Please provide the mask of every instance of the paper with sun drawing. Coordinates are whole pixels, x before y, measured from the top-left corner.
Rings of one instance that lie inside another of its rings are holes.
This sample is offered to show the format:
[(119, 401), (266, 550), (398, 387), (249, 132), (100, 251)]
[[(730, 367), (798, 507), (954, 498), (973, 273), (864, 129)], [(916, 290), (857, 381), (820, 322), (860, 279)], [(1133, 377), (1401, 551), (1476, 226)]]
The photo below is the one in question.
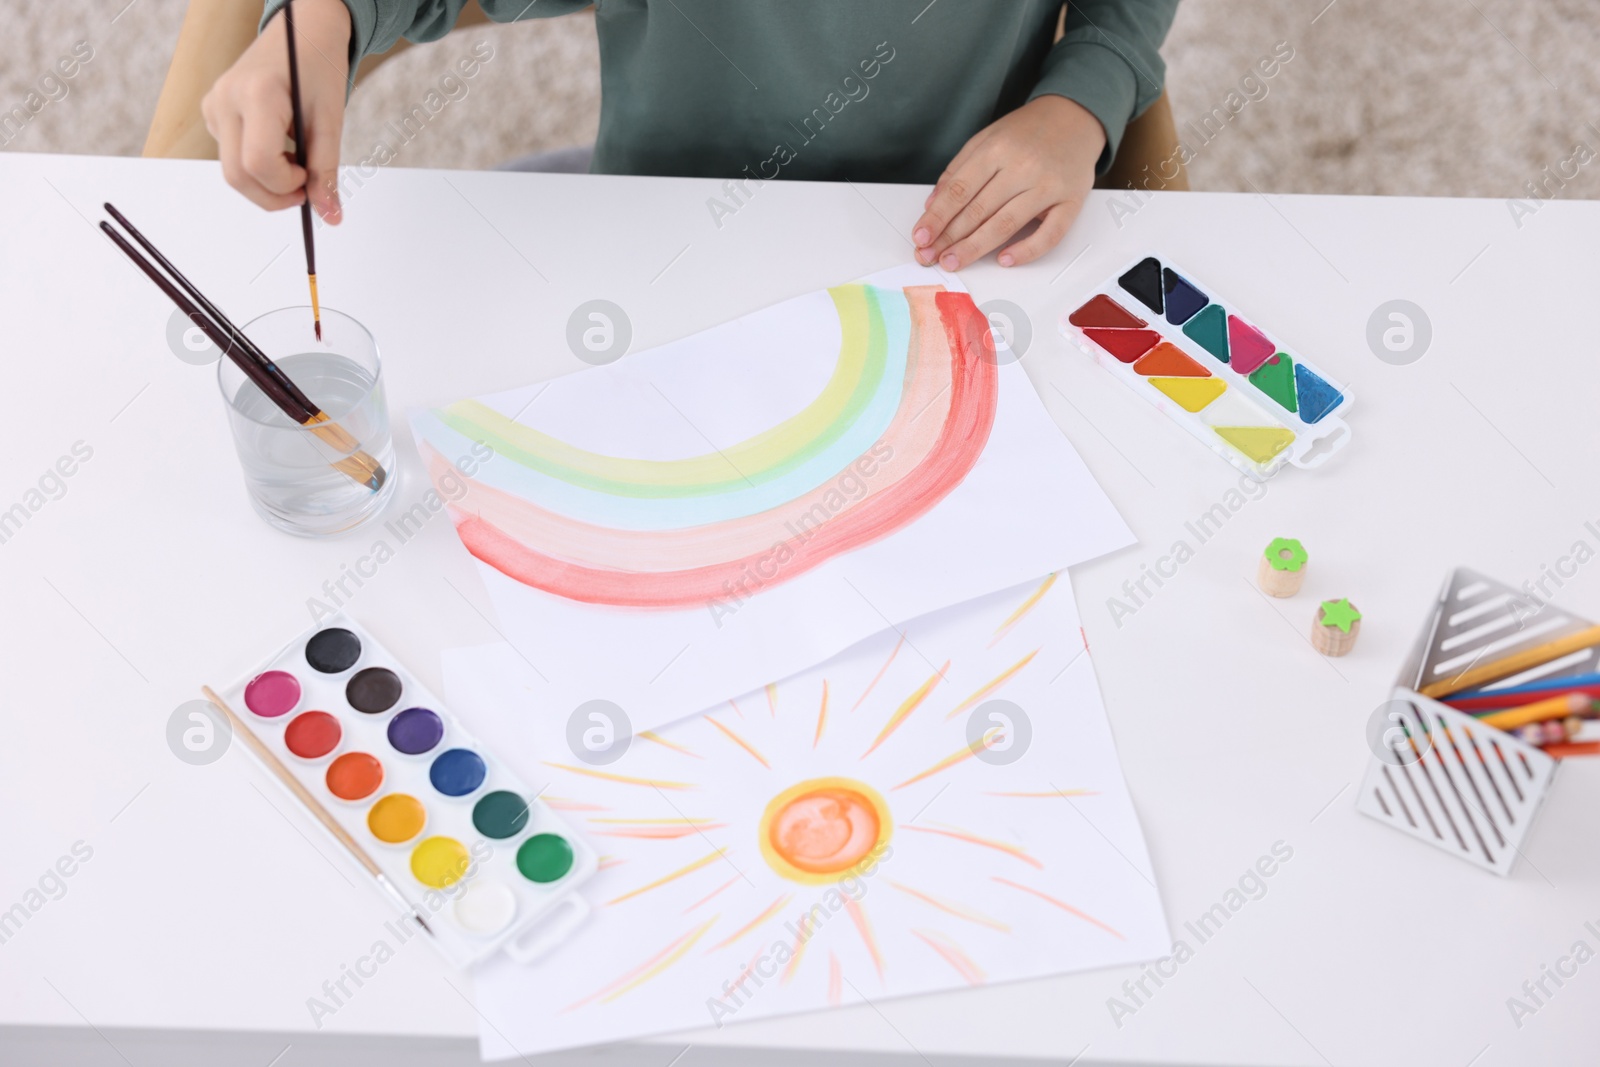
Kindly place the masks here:
[[(927, 268), (903, 266), (853, 284), (807, 294), (667, 345), (551, 382), (414, 414), (419, 447), (466, 547), (477, 558), (505, 635), (538, 671), (543, 705), (564, 712), (591, 698), (624, 705), (641, 728), (668, 723), (818, 662), (892, 624), (1017, 584), (1133, 542), (1130, 532), (1046, 412), (1020, 364), (995, 350), (987, 322), (970, 297)], [(485, 451), (494, 455), (466, 477), (451, 468)]]
[(1139, 823), (1124, 784), (1067, 581), (1054, 579), (991, 595), (881, 634), (811, 670), (668, 728), (638, 735), (613, 763), (593, 764), (572, 756), (564, 721), (525, 713), (539, 680), (514, 650), (502, 644), (446, 653), (444, 678), (453, 707), (502, 752), (531, 754), (516, 769), (544, 786), (543, 799), (575, 821), (602, 856), (600, 871), (584, 889), (595, 911), (570, 939), (535, 967), (494, 960), (474, 972), (484, 1056), (501, 1058), (895, 997), (1148, 960), (1170, 951), (1170, 940)]

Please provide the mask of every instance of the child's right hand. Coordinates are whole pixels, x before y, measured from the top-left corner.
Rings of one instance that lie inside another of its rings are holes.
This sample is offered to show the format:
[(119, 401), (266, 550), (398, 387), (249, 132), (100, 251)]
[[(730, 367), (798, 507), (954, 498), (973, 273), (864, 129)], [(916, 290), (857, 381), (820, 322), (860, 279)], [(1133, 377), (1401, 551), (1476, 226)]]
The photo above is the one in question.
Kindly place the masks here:
[(307, 168), (299, 168), (287, 148), (292, 139), (292, 117), (285, 20), (280, 12), (229, 70), (220, 76), (201, 103), (208, 132), (217, 140), (222, 170), (228, 183), (264, 209), (278, 210), (299, 205), (309, 190), (313, 207), (326, 222), (336, 225), (341, 219), (337, 167), (345, 106), (351, 22), (343, 0), (297, 0), (294, 13), (302, 111), (307, 141)]

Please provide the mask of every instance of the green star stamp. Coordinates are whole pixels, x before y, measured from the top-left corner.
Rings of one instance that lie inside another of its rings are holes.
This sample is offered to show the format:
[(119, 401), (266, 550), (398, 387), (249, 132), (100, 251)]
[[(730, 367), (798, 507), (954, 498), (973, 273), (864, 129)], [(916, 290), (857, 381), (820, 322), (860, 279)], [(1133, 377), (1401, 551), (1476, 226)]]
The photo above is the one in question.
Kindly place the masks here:
[(1359, 634), (1362, 614), (1347, 598), (1323, 601), (1318, 607), (1312, 630), (1313, 645), (1325, 656), (1343, 656), (1352, 650)]

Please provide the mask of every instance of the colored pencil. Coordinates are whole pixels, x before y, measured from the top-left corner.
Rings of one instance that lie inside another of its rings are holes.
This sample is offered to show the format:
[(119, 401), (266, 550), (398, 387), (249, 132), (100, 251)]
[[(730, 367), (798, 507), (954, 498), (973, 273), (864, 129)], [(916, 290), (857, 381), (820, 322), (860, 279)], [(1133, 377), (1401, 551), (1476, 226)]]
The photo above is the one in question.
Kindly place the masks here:
[(284, 6), (295, 160), (297, 164), (306, 174), (305, 198), (300, 207), (303, 240), (316, 339), (320, 342), (322, 334), (315, 255), (310, 179), (307, 163), (307, 151), (300, 91), (292, 0), (288, 0)]
[(1444, 701), (1453, 704), (1455, 701), (1510, 694), (1534, 693), (1580, 686), (1600, 685), (1600, 673), (1587, 672), (1580, 674), (1548, 677), (1514, 686), (1491, 688), (1482, 687), (1459, 691)]
[(1547, 745), (1542, 749), (1546, 754), (1558, 759), (1562, 759), (1577, 756), (1600, 755), (1600, 741), (1589, 741), (1585, 742), (1570, 742)]
[(165, 257), (109, 202), (104, 208), (170, 273), (170, 278), (131, 246), (126, 239), (103, 220), (99, 226), (127, 257), (183, 311), (186, 317), (203, 331), (284, 414), (344, 455), (330, 465), (376, 493), (388, 478), (385, 468), (373, 457), (362, 449), (358, 440), (307, 398), (302, 391)]
[(234, 733), (241, 737), (272, 774), (280, 780), (290, 791), (376, 881), (381, 889), (429, 934), (433, 932), (419, 911), (407, 900), (384, 874), (381, 869), (355, 840), (240, 718), (223, 699), (208, 686), (202, 686), (202, 694), (226, 716)]
[(1600, 706), (1590, 698), (1579, 694), (1570, 694), (1539, 701), (1519, 707), (1496, 712), (1483, 716), (1478, 720), (1485, 725), (1507, 731), (1530, 724), (1576, 716), (1593, 717), (1596, 708)]
[(1422, 695), (1434, 698), (1451, 695), (1467, 689), (1497, 680), (1545, 663), (1564, 655), (1600, 644), (1600, 624), (1468, 670), (1452, 678), (1427, 685), (1420, 690)]
[(1586, 696), (1592, 699), (1600, 699), (1600, 683), (1554, 685), (1535, 690), (1523, 690), (1521, 686), (1515, 691), (1498, 692), (1472, 697), (1449, 697), (1442, 702), (1458, 710), (1478, 714), (1489, 711), (1518, 707), (1539, 700), (1561, 695), (1574, 694)]

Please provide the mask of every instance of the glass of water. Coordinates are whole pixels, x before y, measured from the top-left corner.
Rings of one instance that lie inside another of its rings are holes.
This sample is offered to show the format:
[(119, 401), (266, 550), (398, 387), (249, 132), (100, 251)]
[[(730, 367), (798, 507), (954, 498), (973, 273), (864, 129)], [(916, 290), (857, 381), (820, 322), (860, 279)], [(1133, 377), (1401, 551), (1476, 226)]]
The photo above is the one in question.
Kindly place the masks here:
[[(314, 537), (349, 531), (376, 517), (393, 494), (397, 476), (377, 346), (371, 334), (356, 320), (324, 306), (321, 310), (323, 336), (320, 342), (314, 336), (311, 308), (302, 305), (269, 312), (243, 325), (242, 330), (302, 392), (356, 441), (354, 448), (341, 449), (294, 422), (227, 357), (219, 360), (218, 378), (252, 506), (268, 524), (295, 535)], [(335, 466), (360, 451), (381, 465), (386, 477), (376, 490)]]

